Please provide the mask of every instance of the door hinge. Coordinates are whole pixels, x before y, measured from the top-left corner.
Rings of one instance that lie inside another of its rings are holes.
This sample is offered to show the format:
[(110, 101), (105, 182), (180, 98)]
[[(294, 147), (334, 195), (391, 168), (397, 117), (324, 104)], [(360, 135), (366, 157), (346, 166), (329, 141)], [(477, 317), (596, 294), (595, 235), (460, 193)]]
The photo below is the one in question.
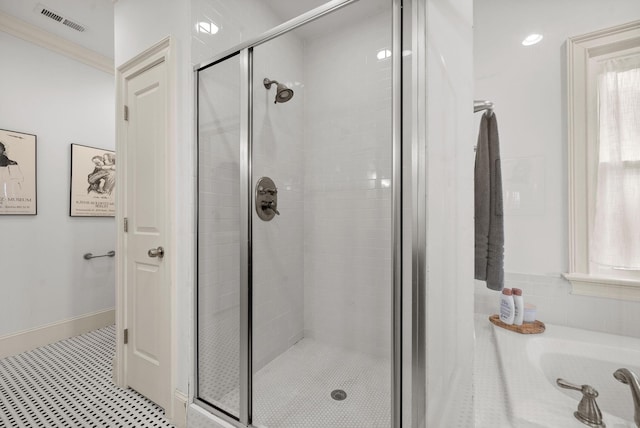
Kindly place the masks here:
[(124, 120), (127, 121), (129, 120), (129, 110), (127, 105), (124, 105)]
[(124, 220), (124, 232), (128, 232), (128, 218), (125, 217)]
[(128, 329), (124, 329), (124, 344), (128, 344)]

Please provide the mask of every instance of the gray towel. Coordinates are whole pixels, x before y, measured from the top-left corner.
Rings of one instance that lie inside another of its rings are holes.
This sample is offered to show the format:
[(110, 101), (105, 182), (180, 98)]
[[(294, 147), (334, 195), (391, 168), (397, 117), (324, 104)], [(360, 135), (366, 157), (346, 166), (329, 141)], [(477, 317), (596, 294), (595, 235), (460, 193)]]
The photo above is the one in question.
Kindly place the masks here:
[(488, 116), (486, 112), (481, 119), (481, 123), (478, 138), (474, 172), (475, 186), (475, 279), (486, 281), (487, 287), (493, 290), (502, 290), (504, 283), (504, 230), (501, 169), (499, 147), (499, 140), (495, 113)]

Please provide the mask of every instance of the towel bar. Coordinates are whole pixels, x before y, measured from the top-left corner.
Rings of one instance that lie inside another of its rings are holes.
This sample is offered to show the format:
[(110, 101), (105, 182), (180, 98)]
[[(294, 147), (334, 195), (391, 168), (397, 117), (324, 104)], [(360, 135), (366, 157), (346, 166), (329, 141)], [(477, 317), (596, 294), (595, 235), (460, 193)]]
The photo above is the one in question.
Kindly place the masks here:
[(114, 257), (115, 255), (115, 251), (112, 250), (105, 254), (101, 255), (95, 256), (91, 253), (88, 253), (84, 254), (83, 258), (86, 260), (89, 260), (94, 258), (105, 257)]

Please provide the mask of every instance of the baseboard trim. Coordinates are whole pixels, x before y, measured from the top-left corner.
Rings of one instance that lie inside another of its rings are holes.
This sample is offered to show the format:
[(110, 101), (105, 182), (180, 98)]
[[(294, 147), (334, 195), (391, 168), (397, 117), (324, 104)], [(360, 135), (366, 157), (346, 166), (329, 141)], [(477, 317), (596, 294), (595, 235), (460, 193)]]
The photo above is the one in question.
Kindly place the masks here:
[(187, 428), (187, 403), (188, 399), (187, 395), (182, 392), (176, 389), (174, 393), (173, 413), (173, 417), (171, 420), (172, 424), (177, 428)]
[(104, 310), (52, 323), (46, 325), (0, 337), (0, 358), (18, 354), (27, 351), (61, 340), (114, 324), (115, 322), (115, 309), (110, 309)]

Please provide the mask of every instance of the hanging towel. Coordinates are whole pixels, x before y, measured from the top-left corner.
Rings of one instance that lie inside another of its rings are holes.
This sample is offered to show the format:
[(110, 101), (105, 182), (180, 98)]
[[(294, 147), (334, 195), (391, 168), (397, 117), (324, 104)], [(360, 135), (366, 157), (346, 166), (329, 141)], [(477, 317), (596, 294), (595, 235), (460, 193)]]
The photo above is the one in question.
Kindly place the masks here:
[(475, 227), (475, 278), (484, 281), (489, 289), (501, 291), (504, 285), (504, 235), (502, 185), (498, 130), (495, 112), (490, 115), (484, 112), (481, 121), (477, 144), (474, 175)]

